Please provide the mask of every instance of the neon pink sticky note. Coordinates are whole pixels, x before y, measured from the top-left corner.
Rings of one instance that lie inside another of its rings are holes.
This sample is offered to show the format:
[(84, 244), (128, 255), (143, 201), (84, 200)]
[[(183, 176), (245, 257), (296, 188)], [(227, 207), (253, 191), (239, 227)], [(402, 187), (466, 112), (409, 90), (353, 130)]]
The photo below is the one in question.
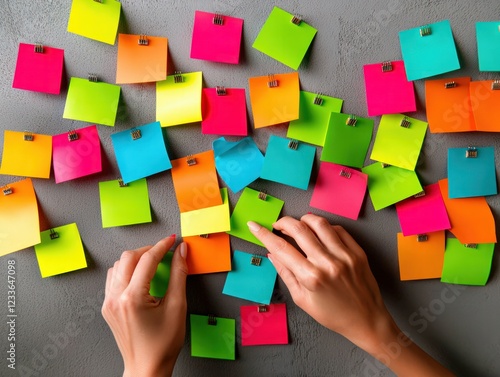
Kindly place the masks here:
[(53, 94), (59, 94), (61, 87), (63, 68), (64, 54), (64, 50), (56, 48), (38, 45), (20, 43), (12, 87), (14, 88), (46, 93)]
[(79, 129), (62, 134), (53, 136), (53, 159), (55, 179), (56, 183), (59, 183), (100, 172), (102, 171), (101, 148), (100, 141), (96, 125), (91, 126)]
[(438, 183), (436, 183), (424, 187), (423, 192), (396, 204), (396, 209), (403, 235), (406, 236), (430, 233), (442, 230), (446, 230), (451, 228), (451, 226), (442, 195)]
[(311, 200), (310, 206), (335, 214), (355, 220), (357, 220), (363, 202), (367, 187), (368, 175), (351, 168), (336, 164), (327, 162), (321, 162), (318, 175)]
[(240, 306), (241, 322), (241, 326), (242, 346), (288, 344), (288, 330), (287, 321), (286, 304), (281, 304), (259, 305)]
[(403, 61), (394, 61), (390, 62), (364, 65), (364, 71), (366, 95), (368, 111), (368, 116), (375, 116), (379, 115), (412, 112), (416, 111), (416, 103), (413, 82), (407, 80), (405, 69)]
[(243, 19), (199, 11), (195, 11), (195, 15), (190, 58), (226, 63), (235, 64), (239, 64), (240, 49), (243, 23)]
[(218, 87), (216, 88), (207, 88), (203, 89), (202, 96), (203, 120), (201, 126), (203, 134), (232, 135), (235, 136), (246, 136), (248, 132), (247, 127), (246, 100), (245, 89), (229, 88)]

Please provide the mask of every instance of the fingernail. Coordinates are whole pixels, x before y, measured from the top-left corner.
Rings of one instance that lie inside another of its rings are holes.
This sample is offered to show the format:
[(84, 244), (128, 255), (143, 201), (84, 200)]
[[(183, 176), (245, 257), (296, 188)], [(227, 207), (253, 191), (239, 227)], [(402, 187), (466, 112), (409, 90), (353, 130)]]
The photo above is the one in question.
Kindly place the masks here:
[(176, 234), (174, 234), (176, 233), (172, 234), (168, 237), (170, 238), (174, 238), (175, 239), (176, 238)]
[(274, 264), (272, 260), (270, 252), (269, 254), (268, 252), (267, 257), (271, 263), (271, 265), (272, 263), (274, 267)]
[(252, 221), (248, 221), (247, 224), (248, 228), (253, 232), (256, 232), (260, 230), (261, 229), (261, 225), (257, 224), (257, 223)]
[(307, 211), (307, 214), (311, 214), (313, 213), (309, 211), (308, 213)]
[(182, 242), (180, 245), (180, 253), (183, 258), (186, 258), (187, 254), (187, 246), (185, 242)]

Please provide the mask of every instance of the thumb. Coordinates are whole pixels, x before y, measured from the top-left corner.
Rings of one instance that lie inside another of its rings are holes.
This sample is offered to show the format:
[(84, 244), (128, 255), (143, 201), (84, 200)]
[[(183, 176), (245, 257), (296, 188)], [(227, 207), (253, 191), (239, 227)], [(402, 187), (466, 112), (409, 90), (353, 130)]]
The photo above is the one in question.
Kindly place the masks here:
[(170, 278), (168, 288), (166, 293), (166, 297), (168, 296), (170, 300), (185, 300), (186, 296), (186, 280), (188, 272), (188, 268), (186, 260), (187, 254), (187, 245), (184, 241), (177, 246), (177, 247), (173, 255), (171, 267)]

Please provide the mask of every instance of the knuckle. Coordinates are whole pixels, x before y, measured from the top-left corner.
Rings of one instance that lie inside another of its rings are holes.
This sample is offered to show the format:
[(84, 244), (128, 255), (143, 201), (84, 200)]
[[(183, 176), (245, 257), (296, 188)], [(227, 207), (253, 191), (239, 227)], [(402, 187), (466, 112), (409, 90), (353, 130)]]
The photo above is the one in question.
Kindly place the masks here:
[(301, 235), (305, 233), (309, 230), (309, 227), (304, 223), (300, 221), (301, 222), (297, 222), (292, 225), (291, 230), (293, 236), (297, 236)]
[(272, 250), (272, 252), (278, 253), (282, 252), (286, 249), (287, 245), (287, 242), (281, 237), (277, 239), (273, 245)]
[(314, 268), (309, 271), (309, 278), (308, 276), (309, 284), (312, 290), (317, 290), (322, 287), (323, 283), (325, 277), (322, 271), (317, 268)]
[(346, 232), (344, 227), (340, 225), (333, 225), (333, 227), (332, 225), (333, 229), (339, 232)]
[(128, 260), (134, 257), (134, 252), (130, 250), (128, 250), (123, 252), (122, 253), (120, 259), (121, 260)]

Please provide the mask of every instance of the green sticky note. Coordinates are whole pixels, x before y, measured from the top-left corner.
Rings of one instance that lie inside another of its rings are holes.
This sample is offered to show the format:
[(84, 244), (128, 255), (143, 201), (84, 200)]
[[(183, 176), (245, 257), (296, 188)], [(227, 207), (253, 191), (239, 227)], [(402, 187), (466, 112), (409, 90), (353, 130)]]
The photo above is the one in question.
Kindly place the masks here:
[(145, 223), (152, 221), (147, 182), (144, 178), (129, 183), (122, 187), (119, 180), (115, 180), (99, 182), (99, 188), (101, 208), (102, 224), (103, 228)]
[(191, 338), (191, 355), (195, 357), (199, 357), (231, 360), (235, 360), (235, 320), (233, 319), (198, 315), (190, 314)]
[(43, 278), (52, 276), (80, 269), (87, 267), (84, 249), (76, 223), (72, 223), (64, 226), (58, 227), (40, 233), (41, 239), (41, 243), (34, 246), (41, 274)]
[(376, 211), (389, 206), (423, 191), (423, 189), (415, 172), (410, 170), (399, 168), (395, 166), (389, 166), (383, 167), (382, 163), (377, 162), (363, 168), (362, 172), (368, 175), (368, 189), (371, 200)]
[(422, 146), (428, 125), (426, 122), (399, 114), (392, 114), (390, 115), (383, 115), (380, 122), (371, 155), (371, 159), (414, 171)]
[(441, 281), (452, 284), (475, 285), (484, 286), (487, 282), (491, 269), (492, 262), (495, 244), (493, 243), (471, 245), (477, 247), (468, 247), (460, 243), (459, 239), (449, 238), (446, 243), (444, 262)]
[(114, 126), (120, 97), (120, 86), (102, 82), (93, 82), (87, 79), (72, 77), (70, 81), (68, 92), (63, 115), (63, 118), (76, 120), (110, 126)]
[(109, 44), (114, 45), (116, 37), (120, 17), (121, 3), (115, 0), (102, 0), (98, 1), (92, 0), (73, 0), (70, 13), (67, 30), (73, 33), (92, 39)]
[[(361, 168), (364, 164), (372, 136), (374, 123), (372, 119), (357, 117), (352, 115), (331, 113), (324, 146), (320, 160), (352, 167)], [(347, 125), (354, 123), (354, 125)]]
[(277, 7), (274, 7), (258, 35), (252, 46), (263, 53), (277, 60), (291, 68), (297, 70), (305, 55), (317, 31), (316, 29), (297, 18), (296, 23), (292, 22), (293, 15)]
[(332, 112), (339, 113), (342, 108), (343, 101), (344, 100), (311, 92), (301, 91), (300, 96), (299, 119), (290, 121), (288, 129), (287, 137), (320, 146), (324, 146), (330, 115)]
[(166, 293), (168, 286), (170, 277), (171, 265), (173, 256), (173, 252), (168, 252), (161, 261), (158, 265), (156, 272), (150, 284), (150, 288), (149, 292), (151, 296), (156, 297), (164, 297)]
[(227, 233), (231, 235), (262, 246), (264, 245), (248, 230), (247, 221), (254, 221), (272, 231), (272, 225), (278, 218), (278, 217), (285, 202), (270, 195), (263, 194), (264, 199), (260, 199), (258, 191), (246, 187), (243, 191), (237, 203), (231, 216), (231, 230)]

